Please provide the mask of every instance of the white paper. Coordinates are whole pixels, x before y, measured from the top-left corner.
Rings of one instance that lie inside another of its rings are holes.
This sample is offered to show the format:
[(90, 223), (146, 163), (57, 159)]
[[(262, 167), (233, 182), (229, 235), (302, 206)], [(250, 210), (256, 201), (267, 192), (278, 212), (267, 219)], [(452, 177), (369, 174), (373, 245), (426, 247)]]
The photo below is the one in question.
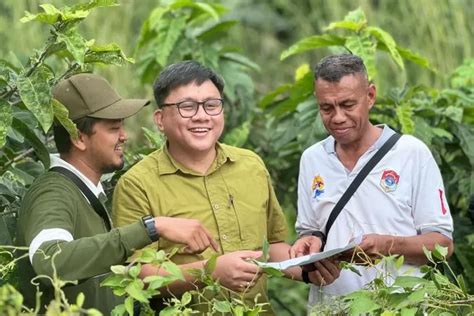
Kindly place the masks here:
[(258, 265), (264, 268), (268, 267), (273, 268), (279, 270), (285, 270), (291, 267), (304, 265), (318, 261), (335, 255), (353, 248), (361, 243), (362, 239), (362, 236), (357, 236), (347, 245), (343, 247), (317, 253), (314, 253), (299, 257), (279, 262), (257, 262)]

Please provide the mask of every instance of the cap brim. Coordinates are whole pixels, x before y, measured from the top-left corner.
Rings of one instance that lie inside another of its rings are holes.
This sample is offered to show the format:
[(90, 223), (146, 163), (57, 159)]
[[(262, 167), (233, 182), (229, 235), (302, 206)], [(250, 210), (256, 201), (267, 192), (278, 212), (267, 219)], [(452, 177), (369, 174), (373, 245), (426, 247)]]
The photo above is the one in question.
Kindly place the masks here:
[(100, 110), (93, 113), (87, 115), (87, 116), (96, 118), (107, 119), (124, 119), (131, 116), (135, 114), (142, 108), (150, 103), (150, 101), (145, 99), (122, 99)]

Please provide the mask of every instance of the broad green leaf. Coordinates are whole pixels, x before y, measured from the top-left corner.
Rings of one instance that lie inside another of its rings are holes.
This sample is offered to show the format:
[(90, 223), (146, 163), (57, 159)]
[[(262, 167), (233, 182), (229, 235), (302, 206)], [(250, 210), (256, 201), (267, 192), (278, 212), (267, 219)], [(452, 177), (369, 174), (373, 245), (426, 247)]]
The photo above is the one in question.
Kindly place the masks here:
[(181, 299), (181, 303), (184, 307), (185, 306), (191, 302), (192, 298), (192, 296), (190, 292), (186, 292), (182, 295)]
[(121, 66), (127, 63), (134, 63), (134, 59), (126, 56), (118, 45), (114, 43), (111, 43), (106, 45), (98, 45), (94, 44), (89, 46), (85, 54), (84, 59), (84, 63), (99, 63), (106, 64), (117, 65)]
[(63, 13), (54, 6), (55, 5), (49, 4), (43, 4), (39, 6), (43, 9), (44, 13), (34, 14), (31, 13), (26, 11), (24, 17), (20, 19), (20, 22), (24, 23), (29, 22), (35, 20), (46, 23), (51, 25), (58, 21), (62, 14)]
[(262, 268), (263, 271), (270, 276), (275, 277), (283, 277), (285, 274), (281, 271), (277, 269), (270, 267), (266, 267)]
[(196, 34), (196, 38), (201, 41), (206, 42), (214, 42), (223, 37), (227, 36), (229, 30), (234, 26), (240, 22), (237, 21), (232, 20), (228, 21), (221, 21), (204, 30), (203, 29), (200, 33)]
[(76, 304), (78, 307), (82, 307), (83, 304), (85, 299), (84, 293), (80, 292), (82, 293), (79, 293), (76, 299)]
[(404, 70), (404, 63), (402, 58), (398, 50), (397, 51), (397, 46), (395, 41), (391, 35), (387, 32), (377, 27), (367, 27), (366, 30), (368, 32), (373, 36), (380, 42), (384, 43), (388, 50), (391, 56), (398, 66), (403, 70)]
[(348, 37), (345, 43), (345, 47), (354, 54), (362, 58), (367, 69), (369, 80), (373, 80), (376, 76), (376, 66), (375, 62), (376, 46), (376, 42), (372, 40), (371, 36), (366, 32), (364, 32), (359, 35), (356, 35)]
[(400, 55), (403, 59), (408, 60), (414, 63), (431, 70), (432, 71), (436, 72), (435, 68), (432, 67), (427, 59), (416, 53), (415, 53), (408, 49), (397, 46), (397, 49)]
[(412, 308), (402, 308), (400, 311), (400, 316), (415, 316), (418, 310), (418, 308), (414, 307), (410, 307)]
[(71, 11), (78, 11), (76, 10), (87, 11), (93, 9), (93, 8), (104, 7), (119, 6), (119, 4), (117, 0), (92, 0), (87, 3), (83, 3), (75, 5), (71, 8)]
[(301, 65), (296, 69), (295, 74), (295, 81), (298, 81), (304, 78), (311, 70), (309, 64), (306, 63)]
[(463, 64), (457, 68), (455, 70), (451, 75), (450, 78), (451, 87), (455, 88), (472, 87), (474, 86), (474, 58), (471, 58), (464, 60)]
[(325, 31), (329, 31), (338, 28), (346, 29), (351, 30), (357, 32), (359, 31), (366, 25), (367, 21), (358, 22), (350, 21), (339, 21), (337, 22), (331, 22), (329, 26), (325, 28)]
[(225, 58), (231, 60), (244, 66), (255, 71), (260, 72), (261, 69), (260, 69), (259, 65), (255, 63), (245, 56), (242, 55), (234, 52), (227, 52), (229, 53), (225, 53), (220, 57)]
[(181, 270), (176, 264), (172, 262), (167, 261), (162, 263), (162, 268), (163, 268), (177, 280), (183, 280), (184, 282), (184, 277)]
[(269, 250), (270, 252), (270, 245), (267, 239), (266, 238), (263, 241), (262, 246), (263, 260), (267, 262), (270, 257)]
[(308, 37), (304, 39), (297, 42), (281, 53), (280, 60), (284, 60), (290, 56), (311, 50), (318, 48), (332, 46), (343, 46), (345, 43), (345, 38), (333, 35), (327, 34), (319, 35)]
[(68, 114), (68, 110), (65, 106), (55, 99), (52, 99), (52, 105), (54, 116), (61, 125), (67, 130), (69, 134), (73, 139), (77, 139), (79, 135), (78, 136), (78, 131), (76, 126), (74, 122), (69, 118)]
[(11, 105), (6, 101), (2, 99), (0, 99), (0, 147), (1, 149), (4, 145), (6, 141), (6, 137), (9, 129), (12, 123), (13, 118)]
[(249, 136), (250, 132), (250, 123), (249, 121), (245, 121), (242, 125), (239, 126), (234, 128), (225, 134), (223, 141), (226, 145), (227, 144), (237, 147), (242, 147), (246, 142)]
[(219, 19), (220, 14), (214, 9), (214, 7), (206, 3), (202, 2), (195, 2), (194, 5), (195, 8), (197, 8), (206, 13), (210, 16), (215, 20), (218, 21)]
[(138, 264), (133, 266), (129, 269), (128, 274), (133, 278), (137, 278), (141, 270), (141, 265), (139, 262)]
[(218, 256), (217, 255), (210, 256), (212, 257), (208, 259), (205, 265), (205, 272), (208, 274), (212, 274), (215, 269), (217, 261)]
[(309, 99), (314, 100), (313, 95), (314, 78), (312, 73), (307, 73), (302, 79), (297, 81), (289, 91), (290, 93), (289, 98), (280, 103), (273, 109), (272, 114), (278, 117), (294, 111), (301, 103), (305, 102)]
[(86, 53), (87, 48), (86, 43), (84, 39), (79, 33), (76, 27), (72, 28), (68, 28), (62, 32), (57, 32), (58, 42), (65, 44), (67, 49), (78, 63), (80, 65), (84, 65), (84, 56)]
[(128, 315), (134, 315), (133, 310), (134, 302), (133, 297), (127, 297), (124, 303), (125, 309), (128, 313)]
[(231, 306), (229, 302), (225, 301), (217, 301), (213, 303), (213, 308), (215, 312), (224, 313), (230, 313), (231, 311)]
[(393, 284), (394, 287), (400, 287), (404, 288), (413, 289), (414, 287), (418, 287), (419, 285), (423, 285), (429, 282), (429, 281), (420, 277), (406, 276), (398, 276)]
[(456, 280), (463, 293), (467, 296), (468, 294), (468, 290), (466, 284), (464, 280), (463, 275), (458, 275), (457, 277), (456, 275)]
[(455, 106), (449, 106), (445, 109), (444, 114), (445, 116), (454, 121), (458, 123), (461, 123), (463, 118), (463, 108)]
[(371, 298), (369, 293), (365, 291), (358, 291), (345, 296), (351, 300), (350, 307), (350, 315), (360, 315), (373, 312), (380, 308), (380, 305)]
[(51, 90), (50, 81), (55, 75), (46, 67), (38, 67), (30, 76), (26, 76), (23, 72), (17, 79), (17, 86), (22, 100), (25, 105), (35, 116), (45, 132), (47, 132), (52, 124), (54, 115), (51, 103)]
[(186, 17), (178, 17), (173, 19), (169, 22), (167, 27), (164, 32), (159, 34), (160, 41), (157, 48), (156, 57), (156, 61), (163, 67), (167, 65), (168, 58), (171, 53), (175, 47), (178, 40), (186, 29)]
[(385, 310), (379, 315), (384, 316), (396, 316), (397, 314), (396, 312), (389, 310)]
[(361, 23), (367, 23), (367, 20), (364, 12), (360, 7), (355, 10), (351, 11), (344, 17), (344, 21), (349, 21)]
[(29, 127), (26, 123), (14, 117), (13, 116), (12, 124), (12, 128), (19, 132), (28, 142), (34, 149), (37, 156), (44, 165), (45, 169), (49, 169), (50, 164), (49, 153), (44, 143), (39, 139), (34, 130)]
[(111, 287), (113, 288), (121, 285), (124, 280), (126, 280), (123, 274), (115, 274), (108, 277), (100, 283), (100, 286), (104, 286)]
[(126, 286), (125, 290), (130, 296), (139, 301), (144, 303), (148, 302), (148, 300), (143, 290), (144, 286), (143, 281), (139, 280), (140, 279), (136, 279)]
[(281, 94), (286, 93), (294, 86), (290, 84), (283, 84), (263, 97), (261, 101), (259, 102), (258, 106), (263, 109), (267, 108), (268, 106), (274, 102), (277, 97), (283, 95)]
[(434, 262), (431, 251), (429, 251), (424, 245), (422, 248), (424, 253), (426, 257), (430, 262), (434, 263)]
[(433, 256), (440, 260), (445, 260), (448, 253), (448, 249), (447, 247), (443, 247), (438, 244), (436, 244), (435, 247), (432, 252)]
[(401, 126), (401, 132), (404, 134), (413, 134), (415, 130), (415, 127), (413, 119), (413, 109), (411, 105), (407, 103), (404, 103), (396, 107), (396, 111), (397, 117)]
[(126, 275), (127, 273), (127, 268), (125, 266), (121, 265), (113, 265), (115, 266), (111, 266), (111, 268), (110, 268), (113, 273), (120, 275)]
[(396, 266), (397, 270), (400, 269), (404, 262), (404, 256), (402, 255), (400, 255), (397, 259), (395, 263), (395, 268)]
[(438, 137), (445, 138), (450, 141), (453, 141), (454, 135), (444, 129), (440, 128), (433, 127), (432, 130), (433, 134)]
[(469, 159), (470, 162), (473, 167), (474, 165), (474, 129), (472, 126), (464, 124), (458, 124), (456, 127), (456, 134), (461, 143), (461, 147), (463, 151)]

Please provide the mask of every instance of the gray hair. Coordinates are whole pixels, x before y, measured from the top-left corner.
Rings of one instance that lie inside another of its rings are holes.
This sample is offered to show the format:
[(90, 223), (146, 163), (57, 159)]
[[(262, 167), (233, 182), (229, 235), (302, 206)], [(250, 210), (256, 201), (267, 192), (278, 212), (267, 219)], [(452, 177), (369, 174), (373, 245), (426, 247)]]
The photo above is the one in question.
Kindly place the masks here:
[(362, 59), (358, 56), (350, 54), (341, 54), (339, 55), (331, 55), (324, 58), (315, 66), (314, 72), (315, 80), (321, 79), (326, 81), (333, 82), (339, 82), (341, 78), (347, 75), (361, 74), (366, 78), (368, 78), (366, 68)]

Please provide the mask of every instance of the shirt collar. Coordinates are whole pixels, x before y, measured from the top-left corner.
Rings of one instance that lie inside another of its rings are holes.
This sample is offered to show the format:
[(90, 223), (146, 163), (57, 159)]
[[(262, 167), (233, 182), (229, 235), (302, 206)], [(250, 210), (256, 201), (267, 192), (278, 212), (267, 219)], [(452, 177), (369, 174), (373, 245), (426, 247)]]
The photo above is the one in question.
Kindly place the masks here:
[[(167, 143), (163, 147), (162, 152), (157, 156), (159, 166), (158, 171), (160, 175), (173, 174), (180, 171), (186, 174), (199, 175), (191, 169), (185, 167), (174, 159), (169, 152), (168, 148)], [(218, 143), (216, 145), (217, 155), (210, 169), (209, 173), (213, 172), (219, 168), (228, 161), (233, 162), (237, 160), (235, 156), (226, 148), (222, 144)]]
[(69, 170), (79, 177), (94, 194), (97, 198), (101, 194), (105, 194), (103, 187), (100, 181), (99, 182), (97, 186), (89, 179), (84, 175), (76, 168), (71, 164), (64, 160), (60, 158), (59, 154), (51, 154), (50, 156), (51, 164), (50, 168), (55, 167), (61, 167), (65, 168)]
[[(382, 133), (375, 142), (373, 145), (369, 147), (368, 151), (370, 151), (378, 149), (384, 144), (386, 140), (396, 132), (387, 125), (385, 124), (376, 125), (376, 126), (382, 128)], [(323, 146), (324, 148), (328, 154), (336, 154), (335, 147), (335, 140), (333, 136), (330, 136), (324, 141)]]

